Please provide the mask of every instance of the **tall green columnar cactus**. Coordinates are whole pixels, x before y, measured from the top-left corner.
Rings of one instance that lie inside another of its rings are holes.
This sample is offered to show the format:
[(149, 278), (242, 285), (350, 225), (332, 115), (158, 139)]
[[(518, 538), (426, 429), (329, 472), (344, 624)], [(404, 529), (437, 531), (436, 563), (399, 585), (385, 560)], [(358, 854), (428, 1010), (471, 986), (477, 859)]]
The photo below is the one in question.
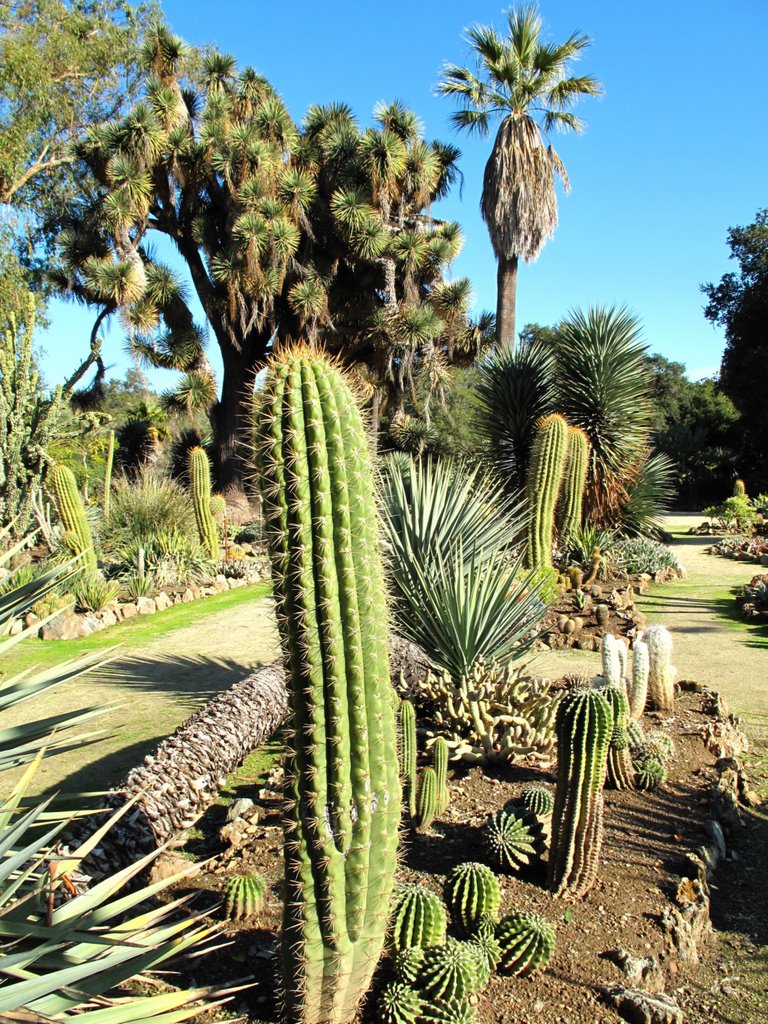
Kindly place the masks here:
[(417, 747), (416, 718), (414, 706), (409, 700), (402, 700), (399, 709), (400, 741), (400, 773), (402, 782), (405, 789), (409, 812), (412, 819), (416, 816), (417, 808)]
[(569, 426), (566, 459), (558, 503), (557, 521), (560, 546), (566, 543), (570, 534), (581, 526), (583, 498), (588, 466), (590, 444), (586, 433), (579, 428)]
[(102, 509), (104, 523), (108, 520), (110, 514), (112, 473), (113, 469), (115, 441), (115, 430), (110, 430), (108, 438), (108, 445), (106, 457)]
[(54, 468), (51, 479), (60, 518), (75, 553), (82, 555), (84, 568), (95, 572), (97, 568), (97, 561), (92, 535), (83, 500), (78, 488), (75, 476), (68, 467), (60, 465)]
[(438, 736), (435, 741), (432, 748), (434, 769), (436, 778), (437, 792), (437, 815), (443, 815), (450, 801), (450, 793), (447, 778), (449, 751), (447, 743), (443, 736)]
[(551, 565), (552, 540), (555, 506), (564, 469), (568, 437), (568, 425), (565, 419), (556, 413), (542, 418), (537, 424), (530, 460), (527, 482), (527, 496), (529, 504), (529, 523), (526, 561), (530, 568)]
[(603, 794), (608, 746), (612, 734), (613, 718), (610, 706), (603, 695), (595, 689), (577, 689), (569, 693), (560, 701), (557, 716), (558, 752), (557, 779), (549, 860), (549, 887), (558, 895), (577, 900), (589, 891), (596, 878), (602, 839)]
[(210, 466), (207, 454), (202, 447), (195, 447), (189, 451), (189, 478), (194, 510), (200, 541), (212, 559), (217, 560), (219, 551), (218, 536), (215, 520), (211, 511), (211, 495)]
[(276, 354), (264, 382), (256, 429), (266, 528), (272, 563), (277, 615), (288, 683), (291, 731), (287, 741), (285, 841), (286, 889), (282, 943), (284, 1015), (289, 1024), (342, 1024), (352, 1021), (368, 989), (384, 943), (395, 869), (401, 806), (394, 704), (389, 675), (385, 589), (376, 526), (376, 508), (367, 439), (358, 407), (340, 369), (310, 349), (294, 348)]

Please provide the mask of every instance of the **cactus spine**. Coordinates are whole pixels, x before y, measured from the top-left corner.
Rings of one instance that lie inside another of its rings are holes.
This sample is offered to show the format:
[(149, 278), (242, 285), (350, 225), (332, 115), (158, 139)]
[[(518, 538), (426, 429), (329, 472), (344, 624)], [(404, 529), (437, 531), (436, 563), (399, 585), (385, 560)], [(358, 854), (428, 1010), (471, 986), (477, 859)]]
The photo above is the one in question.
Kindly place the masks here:
[(83, 567), (93, 572), (97, 571), (97, 560), (91, 531), (87, 518), (84, 503), (74, 475), (68, 467), (60, 465), (54, 468), (52, 475), (52, 483), (60, 519), (71, 541), (72, 548), (76, 554), (82, 555)]
[(105, 465), (104, 488), (103, 492), (102, 511), (104, 523), (108, 520), (110, 514), (111, 502), (111, 489), (115, 444), (115, 430), (110, 430), (108, 437), (108, 444)]
[(555, 505), (564, 468), (568, 436), (568, 425), (565, 419), (556, 413), (542, 418), (537, 424), (530, 460), (527, 482), (527, 494), (530, 511), (526, 560), (530, 568), (551, 565), (552, 539)]
[(649, 672), (650, 668), (648, 644), (641, 640), (636, 640), (633, 652), (633, 669), (629, 695), (630, 707), (630, 717), (635, 720), (639, 720), (643, 715), (647, 701)]
[(566, 459), (558, 505), (558, 540), (561, 547), (566, 544), (571, 533), (581, 526), (583, 497), (586, 480), (590, 445), (587, 435), (579, 428), (568, 426)]
[(459, 934), (466, 935), (474, 934), (479, 925), (481, 918), (490, 916), (495, 918), (500, 904), (501, 892), (498, 880), (492, 871), (484, 864), (473, 862), (467, 862), (454, 868), (446, 881), (445, 900), (453, 922)]
[(400, 739), (400, 772), (411, 818), (415, 818), (417, 810), (417, 753), (416, 720), (415, 710), (412, 703), (406, 699), (400, 702), (399, 713)]
[(496, 936), (501, 951), (498, 966), (499, 973), (520, 976), (525, 976), (545, 966), (549, 961), (554, 951), (555, 935), (553, 928), (544, 918), (533, 912), (519, 912), (504, 918), (497, 927)]
[(190, 485), (196, 521), (201, 544), (213, 560), (218, 559), (218, 533), (215, 521), (211, 511), (211, 496), (210, 467), (207, 454), (200, 446), (190, 449), (189, 456), (189, 471)]
[(549, 886), (556, 894), (576, 899), (587, 893), (594, 883), (596, 877), (602, 840), (603, 789), (606, 770), (607, 751), (613, 725), (611, 708), (603, 695), (595, 689), (578, 689), (568, 693), (561, 701), (557, 712), (558, 766), (549, 861)]
[(443, 944), (446, 936), (447, 920), (445, 908), (437, 895), (423, 885), (410, 884), (401, 887), (395, 893), (390, 923), (390, 941), (394, 949), (398, 951), (415, 947), (425, 947)]
[(343, 375), (329, 360), (308, 349), (295, 348), (275, 355), (263, 386), (256, 433), (278, 621), (289, 689), (291, 735), (287, 739), (285, 841), (286, 889), (282, 943), (284, 1014), (289, 1024), (345, 1024), (353, 1019), (369, 986), (384, 943), (395, 868), (401, 807), (394, 703), (389, 676), (385, 591), (376, 526), (376, 508), (367, 440), (360, 413)]
[(613, 718), (613, 727), (607, 755), (607, 783), (617, 789), (633, 789), (635, 784), (635, 772), (629, 750), (627, 727), (629, 715), (629, 705), (627, 697), (623, 689), (618, 687), (607, 687), (600, 691), (611, 706)]
[(483, 829), (482, 841), (486, 855), (494, 867), (506, 871), (517, 871), (543, 855), (546, 845), (543, 827), (534, 814), (510, 804), (489, 817)]
[(649, 659), (648, 692), (648, 705), (652, 710), (669, 711), (674, 708), (674, 680), (675, 670), (671, 663), (672, 649), (672, 640), (668, 630), (661, 625), (652, 625), (643, 633), (643, 640), (647, 644)]

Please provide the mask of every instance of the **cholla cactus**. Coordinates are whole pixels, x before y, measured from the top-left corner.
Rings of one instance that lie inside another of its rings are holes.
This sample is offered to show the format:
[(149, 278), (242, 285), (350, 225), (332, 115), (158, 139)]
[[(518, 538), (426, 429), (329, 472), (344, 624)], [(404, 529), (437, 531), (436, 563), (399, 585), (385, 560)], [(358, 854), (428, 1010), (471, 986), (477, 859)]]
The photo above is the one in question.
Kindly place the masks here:
[(454, 868), (446, 881), (445, 892), (445, 901), (456, 929), (462, 935), (473, 935), (479, 926), (481, 918), (496, 916), (500, 903), (501, 893), (499, 882), (494, 874), (486, 865), (475, 862), (466, 862)]
[(558, 544), (561, 548), (566, 545), (570, 534), (581, 526), (583, 497), (587, 474), (590, 444), (588, 437), (580, 428), (568, 426), (568, 434), (566, 460), (558, 502)]
[(652, 710), (671, 711), (674, 707), (674, 684), (676, 672), (671, 660), (673, 644), (668, 630), (662, 625), (652, 625), (644, 631), (642, 639), (647, 644), (649, 657), (648, 696), (648, 705)]
[(628, 698), (622, 687), (606, 687), (600, 691), (611, 706), (613, 717), (613, 727), (607, 755), (607, 783), (617, 789), (633, 789), (635, 784), (635, 772), (630, 754), (627, 727), (629, 712)]
[(445, 942), (447, 923), (446, 911), (439, 897), (423, 885), (410, 884), (401, 887), (395, 892), (391, 914), (389, 931), (392, 947), (397, 951), (417, 946), (422, 948), (440, 945)]
[(70, 548), (74, 553), (82, 556), (84, 568), (95, 574), (97, 567), (97, 560), (91, 531), (82, 497), (79, 491), (75, 477), (71, 470), (65, 466), (59, 465), (54, 468), (51, 479), (60, 518), (65, 529)]
[(465, 944), (449, 937), (443, 945), (426, 948), (420, 980), (421, 991), (428, 997), (444, 1000), (464, 999), (476, 990), (477, 980), (475, 959)]
[(554, 725), (558, 698), (550, 691), (548, 683), (520, 677), (512, 665), (503, 666), (496, 662), (487, 664), (480, 658), (469, 676), (464, 676), (456, 683), (447, 672), (437, 676), (430, 672), (419, 686), (430, 703), (435, 734), (443, 734), (454, 759), (475, 763), (513, 761), (519, 757), (537, 754), (547, 756), (555, 746)]
[(493, 866), (501, 870), (515, 872), (542, 856), (546, 847), (546, 843), (543, 826), (535, 815), (511, 804), (489, 816), (483, 829), (482, 841), (485, 854)]
[(613, 726), (611, 706), (597, 689), (580, 689), (569, 692), (561, 701), (557, 717), (558, 749), (558, 771), (549, 862), (549, 886), (557, 894), (577, 900), (589, 891), (596, 878), (602, 839), (603, 788), (605, 780), (607, 752)]
[(633, 653), (633, 670), (629, 693), (630, 718), (636, 720), (640, 719), (644, 713), (648, 694), (648, 683), (650, 667), (648, 645), (644, 640), (638, 639), (635, 643)]
[(423, 1007), (423, 1001), (417, 992), (407, 984), (400, 981), (394, 981), (387, 984), (382, 991), (378, 1001), (376, 1019), (381, 1024), (416, 1024), (421, 1014)]
[(385, 589), (376, 526), (376, 509), (368, 443), (359, 409), (340, 370), (312, 349), (284, 349), (272, 359), (262, 389), (256, 430), (266, 528), (272, 564), (276, 611), (286, 669), (292, 730), (287, 740), (285, 837), (286, 887), (282, 949), (284, 972), (283, 998), (286, 1019), (304, 1024), (346, 1024), (355, 1018), (383, 948), (396, 862), (401, 807), (394, 700), (389, 675)]
[(266, 889), (265, 881), (261, 875), (255, 872), (248, 874), (235, 874), (228, 879), (225, 886), (226, 908), (227, 916), (233, 920), (242, 922), (252, 920), (262, 908)]
[(496, 931), (496, 937), (499, 943), (501, 952), (497, 968), (499, 973), (518, 976), (526, 976), (543, 967), (549, 962), (554, 951), (555, 937), (554, 929), (544, 918), (533, 912), (519, 912), (504, 918), (499, 924)]
[(540, 419), (536, 425), (526, 484), (526, 493), (530, 508), (526, 563), (531, 568), (542, 566), (551, 566), (552, 542), (555, 506), (564, 469), (568, 439), (568, 423), (560, 414), (551, 414)]

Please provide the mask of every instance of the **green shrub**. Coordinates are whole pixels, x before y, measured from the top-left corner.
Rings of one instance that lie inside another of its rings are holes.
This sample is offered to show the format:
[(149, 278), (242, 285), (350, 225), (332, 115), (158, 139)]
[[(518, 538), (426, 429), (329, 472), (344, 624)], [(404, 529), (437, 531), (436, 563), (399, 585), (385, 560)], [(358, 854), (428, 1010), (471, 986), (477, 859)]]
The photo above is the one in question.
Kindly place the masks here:
[(629, 575), (645, 573), (652, 575), (665, 569), (669, 569), (678, 574), (681, 572), (681, 567), (676, 557), (670, 548), (650, 538), (639, 536), (618, 541), (612, 548), (610, 554), (612, 563), (616, 569)]
[(105, 526), (103, 540), (105, 551), (109, 554), (113, 554), (134, 542), (146, 546), (162, 532), (173, 531), (192, 540), (198, 538), (192, 506), (188, 495), (175, 483), (147, 472), (133, 481), (125, 478), (118, 480), (113, 489), (110, 516)]
[(714, 519), (716, 527), (724, 531), (731, 532), (748, 533), (751, 529), (757, 516), (757, 512), (746, 495), (731, 496), (719, 505), (706, 507), (702, 513), (709, 518)]
[(155, 586), (159, 588), (184, 587), (191, 583), (200, 584), (207, 582), (214, 576), (216, 567), (205, 548), (198, 542), (197, 538), (175, 529), (166, 529), (145, 540), (135, 539), (123, 547), (116, 555), (115, 567), (120, 573), (138, 577), (140, 550), (144, 551), (144, 573), (153, 577)]
[(108, 604), (116, 599), (120, 591), (120, 584), (116, 582), (109, 582), (99, 573), (83, 573), (72, 588), (77, 608), (84, 611), (98, 612), (103, 610)]
[(567, 551), (569, 564), (577, 564), (586, 567), (589, 563), (595, 548), (599, 548), (603, 554), (610, 553), (615, 542), (615, 531), (608, 529), (588, 524), (572, 530), (569, 537)]

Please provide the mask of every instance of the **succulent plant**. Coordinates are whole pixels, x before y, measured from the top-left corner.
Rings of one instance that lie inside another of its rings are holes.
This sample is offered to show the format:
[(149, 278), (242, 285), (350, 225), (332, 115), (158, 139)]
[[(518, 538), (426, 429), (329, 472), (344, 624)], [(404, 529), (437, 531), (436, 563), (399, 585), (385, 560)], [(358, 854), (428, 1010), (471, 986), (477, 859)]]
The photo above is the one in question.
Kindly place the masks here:
[[(284, 1017), (307, 1024), (351, 1023), (369, 986), (383, 946), (396, 864), (401, 805), (394, 700), (389, 676), (386, 596), (376, 524), (377, 514), (367, 436), (354, 396), (338, 367), (312, 349), (284, 347), (271, 359), (260, 395), (256, 432), (266, 533), (270, 551), (277, 618), (285, 664), (292, 730), (287, 739), (285, 833), (286, 893), (282, 941)], [(210, 518), (210, 486), (204, 503)]]
[(632, 678), (629, 689), (629, 696), (630, 718), (636, 720), (640, 719), (644, 712), (648, 695), (648, 683), (650, 668), (648, 645), (641, 639), (637, 639), (633, 651), (633, 665)]
[(438, 896), (423, 885), (408, 884), (398, 888), (394, 894), (389, 927), (390, 940), (394, 949), (398, 951), (416, 946), (421, 947), (438, 946), (445, 942), (447, 923), (446, 910)]
[(198, 446), (189, 450), (189, 471), (190, 487), (197, 527), (201, 545), (205, 548), (209, 556), (214, 560), (218, 558), (219, 548), (218, 532), (214, 518), (211, 511), (211, 495), (210, 466), (207, 454), (203, 448)]
[(648, 705), (652, 710), (671, 711), (674, 707), (674, 691), (675, 669), (671, 662), (673, 643), (668, 630), (662, 625), (652, 625), (644, 631), (642, 639), (647, 644), (649, 657), (648, 696)]
[(551, 816), (554, 805), (554, 797), (552, 791), (547, 787), (541, 784), (532, 784), (523, 788), (518, 798), (514, 799), (515, 804), (540, 819)]
[(478, 930), (476, 934), (466, 941), (467, 946), (476, 958), (481, 974), (485, 979), (482, 986), (486, 984), (499, 962), (501, 951), (499, 942), (495, 935), (495, 921), (494, 928), (489, 934), (484, 930)]
[(494, 867), (501, 870), (515, 872), (541, 857), (546, 849), (546, 841), (543, 827), (537, 816), (524, 810), (515, 804), (511, 803), (489, 816), (483, 828), (482, 843), (486, 855)]
[(660, 730), (653, 730), (647, 733), (645, 740), (645, 748), (647, 752), (658, 758), (664, 764), (675, 756), (675, 748), (672, 738), (666, 733)]
[(477, 965), (471, 951), (467, 949), (466, 944), (448, 936), (445, 945), (426, 947), (419, 985), (424, 995), (436, 999), (446, 1000), (465, 999), (475, 990), (477, 982)]
[(51, 479), (59, 516), (66, 533), (61, 541), (75, 554), (81, 556), (82, 568), (93, 573), (97, 568), (97, 560), (91, 531), (86, 514), (85, 506), (74, 475), (68, 467), (59, 464), (52, 470)]
[(416, 716), (413, 704), (407, 700), (402, 700), (399, 707), (399, 718), (400, 740), (399, 748), (400, 760), (400, 772), (410, 816), (415, 819), (417, 807), (417, 749)]
[(746, 489), (744, 481), (741, 479), (737, 479), (734, 484), (733, 492), (733, 496), (739, 497), (742, 496), (746, 496)]
[(642, 746), (645, 741), (645, 734), (642, 726), (640, 722), (630, 718), (627, 723), (626, 729), (629, 748), (633, 755), (638, 748)]
[(613, 726), (613, 718), (610, 706), (600, 691), (591, 688), (570, 691), (561, 699), (557, 719), (558, 745), (558, 769), (549, 860), (549, 886), (556, 894), (576, 899), (586, 894), (595, 882), (602, 840), (603, 787), (605, 780), (607, 752)]
[(395, 955), (393, 963), (395, 976), (397, 980), (413, 986), (417, 983), (423, 965), (424, 955), (423, 946), (412, 946), (399, 949)]
[(449, 751), (447, 742), (443, 736), (438, 736), (432, 746), (433, 764), (436, 778), (437, 796), (437, 814), (442, 816), (450, 801), (450, 795), (447, 778)]
[(222, 522), (226, 514), (226, 500), (223, 494), (215, 493), (211, 495), (209, 507), (215, 522), (218, 523)]
[(476, 1020), (475, 1010), (468, 1000), (464, 999), (445, 1000), (441, 999), (432, 999), (426, 1005), (421, 1018), (427, 1024), (475, 1024)]
[(103, 487), (102, 516), (105, 523), (110, 517), (111, 502), (112, 474), (113, 470), (115, 445), (115, 430), (110, 430), (108, 436), (108, 443), (105, 461), (105, 470)]
[(560, 547), (566, 546), (570, 534), (581, 526), (583, 498), (588, 466), (590, 443), (586, 433), (578, 427), (568, 426), (566, 460), (557, 505), (558, 542)]
[(500, 903), (501, 891), (498, 879), (487, 865), (475, 862), (466, 862), (455, 867), (447, 878), (445, 889), (445, 901), (455, 927), (461, 935), (471, 935), (476, 931), (482, 916), (496, 916)]
[(226, 915), (235, 921), (247, 921), (253, 919), (262, 908), (266, 889), (266, 883), (260, 874), (255, 872), (246, 874), (241, 873), (230, 876), (227, 880), (224, 891), (226, 899)]
[(610, 611), (608, 605), (604, 603), (600, 603), (595, 606), (595, 616), (597, 624), (600, 628), (605, 629), (608, 627), (610, 618)]
[(409, 985), (401, 981), (396, 980), (385, 985), (377, 1002), (376, 1019), (381, 1024), (415, 1024), (420, 1017), (423, 1007), (423, 1001), (420, 995)]
[(601, 646), (602, 670), (602, 681), (605, 686), (623, 687), (622, 666), (622, 660), (619, 648), (625, 646), (612, 634), (608, 633), (603, 638)]
[(613, 728), (608, 749), (606, 780), (609, 785), (617, 789), (632, 789), (635, 785), (635, 773), (629, 748), (629, 742), (627, 734), (627, 725), (629, 718), (629, 703), (624, 689), (617, 687), (605, 687), (600, 691), (611, 707), (613, 718)]
[(532, 911), (516, 913), (504, 918), (499, 924), (496, 931), (496, 937), (499, 943), (501, 952), (497, 967), (498, 973), (519, 976), (526, 976), (543, 967), (549, 962), (554, 951), (555, 937), (554, 928), (542, 917)]
[(659, 759), (647, 753), (635, 759), (634, 764), (636, 775), (636, 785), (638, 789), (647, 791), (654, 789), (663, 784), (666, 778), (666, 771), (663, 764)]
[(565, 465), (568, 436), (568, 425), (565, 419), (557, 413), (543, 417), (537, 422), (530, 457), (526, 488), (530, 511), (526, 557), (526, 564), (531, 568), (542, 566), (551, 566), (552, 542), (555, 506)]
[(431, 825), (438, 813), (438, 784), (435, 770), (431, 767), (425, 767), (420, 774), (419, 781), (416, 814), (413, 819), (417, 828), (428, 829)]

